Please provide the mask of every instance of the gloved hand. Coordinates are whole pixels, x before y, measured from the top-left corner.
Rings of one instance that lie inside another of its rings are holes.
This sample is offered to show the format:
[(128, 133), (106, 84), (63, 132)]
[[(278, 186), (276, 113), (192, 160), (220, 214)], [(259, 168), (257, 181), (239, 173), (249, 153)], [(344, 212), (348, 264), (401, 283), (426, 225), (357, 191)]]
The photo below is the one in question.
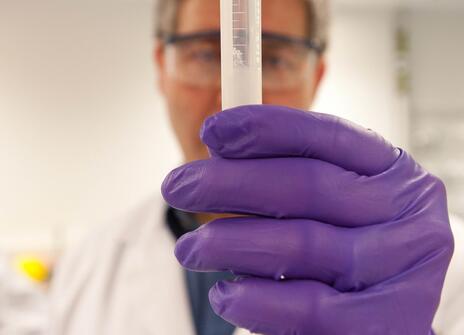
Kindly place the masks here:
[(250, 216), (215, 220), (184, 236), (177, 243), (175, 253), (182, 266), (195, 271), (230, 271), (240, 275), (236, 280), (219, 282), (211, 289), (209, 299), (215, 312), (229, 322), (257, 333), (271, 335), (424, 335), (432, 333), (431, 324), (438, 305), (445, 275), (453, 250), (453, 237), (449, 226), (445, 189), (441, 181), (424, 170), (405, 152), (392, 146), (375, 133), (333, 116), (303, 112), (277, 106), (245, 106), (220, 113), (206, 120), (201, 133), (202, 138), (213, 158), (188, 164), (171, 172), (163, 182), (162, 193), (171, 206), (187, 211), (246, 214)]

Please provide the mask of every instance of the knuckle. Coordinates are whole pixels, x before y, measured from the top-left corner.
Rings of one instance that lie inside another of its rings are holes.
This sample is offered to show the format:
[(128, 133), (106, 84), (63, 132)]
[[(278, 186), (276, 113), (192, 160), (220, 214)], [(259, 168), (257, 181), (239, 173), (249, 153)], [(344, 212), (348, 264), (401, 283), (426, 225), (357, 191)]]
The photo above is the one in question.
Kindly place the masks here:
[(432, 174), (433, 186), (434, 190), (437, 196), (441, 198), (445, 198), (446, 200), (447, 194), (446, 186), (445, 184), (441, 179), (433, 175)]
[(442, 251), (443, 251), (444, 256), (447, 257), (451, 258), (454, 252), (455, 244), (454, 237), (450, 226), (448, 222), (446, 224), (442, 224), (442, 225), (439, 230), (435, 233), (435, 237), (438, 248)]
[(335, 287), (342, 292), (357, 292), (363, 290), (368, 284), (366, 280), (365, 268), (363, 266), (364, 262), (363, 257), (366, 253), (365, 247), (365, 243), (362, 242), (363, 238), (363, 234), (359, 235), (358, 233), (356, 240), (351, 243), (349, 248), (346, 253), (347, 261), (345, 265), (346, 267), (339, 277), (337, 279), (335, 283)]
[(415, 243), (423, 243), (427, 245), (428, 253), (437, 255), (441, 258), (449, 259), (450, 260), (454, 252), (455, 243), (454, 242), (454, 238), (447, 215), (444, 218), (442, 217), (435, 218), (435, 217), (424, 218), (427, 224), (422, 227), (419, 234), (414, 242)]

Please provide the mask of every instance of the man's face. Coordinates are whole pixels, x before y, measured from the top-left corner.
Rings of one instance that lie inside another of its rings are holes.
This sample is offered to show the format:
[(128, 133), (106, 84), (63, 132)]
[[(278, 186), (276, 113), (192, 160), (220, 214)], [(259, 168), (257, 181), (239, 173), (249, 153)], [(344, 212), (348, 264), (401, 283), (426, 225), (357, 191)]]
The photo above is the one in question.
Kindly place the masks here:
[[(199, 139), (199, 130), (205, 118), (221, 110), (219, 42), (216, 37), (201, 37), (202, 33), (220, 30), (220, 0), (185, 0), (180, 2), (175, 36), (194, 36), (200, 33), (200, 37), (184, 40), (179, 43), (167, 44), (160, 42), (156, 47), (155, 56), (159, 71), (159, 85), (162, 93), (165, 97), (172, 125), (183, 151), (186, 162), (209, 157), (206, 148)], [(297, 43), (285, 43), (278, 38), (267, 40), (263, 39), (263, 104), (283, 105), (300, 109), (308, 109), (312, 103), (315, 93), (324, 71), (324, 61), (312, 51)], [(305, 5), (303, 0), (263, 0), (262, 17), (263, 31), (271, 36), (289, 37), (295, 40), (306, 39), (307, 27)]]

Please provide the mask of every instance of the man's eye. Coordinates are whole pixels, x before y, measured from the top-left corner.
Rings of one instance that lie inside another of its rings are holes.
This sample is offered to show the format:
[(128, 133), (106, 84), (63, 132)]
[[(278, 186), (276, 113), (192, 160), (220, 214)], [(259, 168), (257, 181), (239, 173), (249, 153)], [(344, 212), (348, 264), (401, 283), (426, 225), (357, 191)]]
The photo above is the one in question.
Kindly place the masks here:
[(209, 50), (195, 50), (190, 54), (190, 58), (193, 60), (201, 62), (215, 62), (217, 61), (219, 57), (217, 53), (213, 51)]
[(272, 56), (267, 56), (263, 57), (263, 66), (269, 68), (276, 70), (288, 70), (292, 68), (293, 66), (292, 62), (288, 59), (279, 55), (270, 55)]

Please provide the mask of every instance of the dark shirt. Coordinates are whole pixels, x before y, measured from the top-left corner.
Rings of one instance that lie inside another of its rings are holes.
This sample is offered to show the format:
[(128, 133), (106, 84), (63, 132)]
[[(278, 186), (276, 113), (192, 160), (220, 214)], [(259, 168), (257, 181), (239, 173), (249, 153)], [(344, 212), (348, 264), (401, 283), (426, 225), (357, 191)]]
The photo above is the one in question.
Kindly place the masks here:
[[(233, 275), (229, 272), (195, 272), (184, 270), (185, 278), (188, 291), (192, 315), (197, 335), (230, 335), (234, 332), (235, 327), (222, 319), (215, 314), (210, 306), (208, 296), (209, 289), (219, 280), (232, 279)], [(176, 240), (186, 233), (197, 229), (200, 225), (196, 220), (192, 214), (168, 207), (166, 214), (166, 223)]]

